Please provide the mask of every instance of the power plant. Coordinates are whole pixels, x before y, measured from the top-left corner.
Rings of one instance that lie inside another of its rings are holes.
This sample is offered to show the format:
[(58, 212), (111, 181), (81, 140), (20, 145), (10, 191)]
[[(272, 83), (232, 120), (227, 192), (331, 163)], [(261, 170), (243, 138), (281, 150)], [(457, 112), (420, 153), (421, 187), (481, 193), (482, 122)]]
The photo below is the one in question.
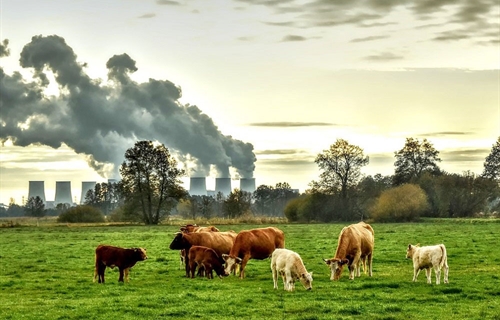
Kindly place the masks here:
[(255, 183), (255, 178), (241, 178), (240, 181), (240, 190), (243, 191), (252, 193), (254, 192), (256, 188)]
[[(231, 178), (215, 178), (215, 191), (211, 190), (207, 190), (206, 177), (191, 177), (190, 180), (189, 194), (198, 196), (207, 195), (216, 195), (220, 192), (226, 197), (231, 193), (233, 189), (231, 185)], [(239, 189), (242, 191), (253, 193), (256, 188), (255, 178), (240, 178), (240, 184)]]
[(61, 203), (66, 204), (73, 204), (73, 202), (71, 192), (71, 182), (69, 181), (56, 181), (56, 185), (55, 198), (54, 203), (57, 204)]
[(44, 181), (29, 181), (29, 186), (28, 199), (37, 197), (37, 196), (41, 199), (42, 199), (44, 203), (46, 203)]
[(215, 194), (217, 194), (220, 192), (226, 197), (230, 194), (232, 190), (231, 185), (231, 178), (216, 178), (215, 181)]
[(91, 190), (93, 191), (95, 187), (96, 183), (95, 181), (84, 181), (83, 183), (82, 181), (81, 195), (80, 200), (80, 204), (82, 204), (85, 202), (85, 198), (88, 191)]
[(190, 180), (190, 186), (189, 191), (190, 195), (194, 195), (199, 196), (207, 195), (206, 181), (206, 177), (191, 177)]

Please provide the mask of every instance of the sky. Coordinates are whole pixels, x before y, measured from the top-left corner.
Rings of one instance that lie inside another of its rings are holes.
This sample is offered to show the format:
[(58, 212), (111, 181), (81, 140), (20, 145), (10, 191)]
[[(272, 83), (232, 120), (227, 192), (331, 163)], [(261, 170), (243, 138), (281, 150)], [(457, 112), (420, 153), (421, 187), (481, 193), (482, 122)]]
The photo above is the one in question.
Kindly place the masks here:
[[(54, 200), (56, 181), (71, 181), (72, 195), (79, 203), (82, 181), (106, 182), (108, 178), (116, 178), (126, 150), (138, 140), (153, 140), (165, 144), (191, 176), (208, 176), (207, 188), (214, 189), (214, 177), (233, 177), (233, 187), (238, 187), (238, 178), (254, 178), (257, 186), (285, 182), (304, 193), (311, 181), (319, 179), (320, 172), (314, 158), (341, 138), (361, 148), (371, 161), (361, 170), (364, 175), (394, 174), (394, 152), (403, 148), (406, 138), (428, 139), (439, 152), (441, 170), (460, 174), (468, 170), (480, 175), (486, 157), (500, 135), (500, 3), (496, 0), (226, 0), (135, 0), (79, 1), (49, 0), (44, 1), (0, 0), (0, 140), (0, 203), (8, 204), (12, 197), (19, 205), (28, 194), (29, 181), (44, 181), (46, 200)], [(185, 187), (189, 189), (189, 180), (186, 176)]]

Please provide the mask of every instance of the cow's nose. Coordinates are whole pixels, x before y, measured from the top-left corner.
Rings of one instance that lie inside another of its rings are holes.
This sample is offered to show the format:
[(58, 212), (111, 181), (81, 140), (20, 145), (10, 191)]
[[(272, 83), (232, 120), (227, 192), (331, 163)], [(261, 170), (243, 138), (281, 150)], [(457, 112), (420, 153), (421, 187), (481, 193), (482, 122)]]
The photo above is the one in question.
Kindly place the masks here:
[(308, 291), (313, 289), (311, 288), (313, 287), (311, 287), (307, 288)]

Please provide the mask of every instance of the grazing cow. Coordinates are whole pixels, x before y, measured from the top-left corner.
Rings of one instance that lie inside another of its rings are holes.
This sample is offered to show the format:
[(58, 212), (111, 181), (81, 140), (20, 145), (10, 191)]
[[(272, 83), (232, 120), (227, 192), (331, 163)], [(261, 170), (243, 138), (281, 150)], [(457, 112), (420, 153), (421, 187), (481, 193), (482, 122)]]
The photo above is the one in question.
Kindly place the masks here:
[(374, 232), (371, 226), (363, 222), (360, 222), (343, 228), (339, 235), (338, 244), (334, 258), (328, 259), (323, 259), (326, 264), (331, 268), (331, 280), (339, 280), (343, 270), (344, 265), (347, 265), (349, 270), (349, 279), (353, 280), (355, 275), (360, 276), (360, 265), (362, 262), (366, 273), (366, 267), (368, 267), (369, 276), (372, 276), (372, 263), (374, 243)]
[(197, 267), (205, 270), (206, 276), (209, 279), (213, 279), (213, 270), (221, 278), (224, 274), (224, 268), (220, 258), (214, 250), (210, 248), (203, 246), (192, 246), (189, 250), (188, 256), (189, 262), (189, 267), (191, 275), (191, 279), (195, 277), (195, 272)]
[(432, 268), (434, 268), (436, 277), (436, 284), (440, 284), (441, 269), (444, 269), (444, 283), (448, 283), (448, 274), (449, 268), (447, 262), (447, 252), (444, 244), (420, 247), (419, 244), (414, 246), (409, 243), (407, 250), (406, 258), (413, 260), (414, 273), (413, 282), (416, 282), (419, 273), (422, 268), (426, 270), (427, 283), (431, 285), (431, 276)]
[[(205, 227), (201, 227), (195, 224), (188, 224), (186, 225), (181, 227), (179, 231), (187, 233), (194, 232), (219, 232), (219, 229), (214, 226)], [(185, 260), (186, 250), (182, 249), (181, 251), (180, 249), (180, 263), (179, 268), (180, 270), (185, 263)]]
[(312, 272), (308, 273), (299, 254), (293, 251), (286, 249), (276, 249), (273, 253), (271, 259), (271, 268), (273, 276), (274, 289), (278, 289), (278, 272), (281, 276), (284, 284), (284, 290), (289, 291), (294, 291), (295, 287), (295, 281), (298, 280), (302, 283), (305, 289), (310, 290), (312, 289)]
[[(178, 232), (169, 247), (173, 250), (180, 250), (184, 249), (187, 253), (191, 247), (195, 245), (208, 247), (214, 249), (214, 250), (220, 258), (222, 254), (229, 253), (236, 237), (236, 233), (232, 232), (212, 232), (190, 233), (186, 233)], [(185, 255), (186, 273), (186, 277), (189, 277), (189, 255)]]
[(115, 266), (119, 268), (120, 275), (119, 276), (119, 282), (124, 282), (124, 275), (127, 282), (130, 281), (128, 277), (130, 268), (134, 266), (139, 261), (143, 261), (147, 259), (146, 250), (142, 248), (131, 248), (129, 249), (105, 245), (99, 245), (95, 251), (95, 264), (94, 283), (97, 277), (98, 279), (98, 283), (105, 283), (105, 278), (104, 276), (106, 267), (114, 268)]
[(270, 257), (276, 248), (284, 248), (284, 232), (277, 228), (273, 227), (268, 227), (249, 230), (244, 230), (239, 232), (231, 249), (229, 254), (223, 254), (222, 256), (226, 263), (225, 272), (226, 276), (230, 274), (232, 270), (236, 270), (236, 265), (240, 264), (240, 278), (244, 279), (244, 270), (247, 263), (250, 259), (255, 259), (262, 260)]

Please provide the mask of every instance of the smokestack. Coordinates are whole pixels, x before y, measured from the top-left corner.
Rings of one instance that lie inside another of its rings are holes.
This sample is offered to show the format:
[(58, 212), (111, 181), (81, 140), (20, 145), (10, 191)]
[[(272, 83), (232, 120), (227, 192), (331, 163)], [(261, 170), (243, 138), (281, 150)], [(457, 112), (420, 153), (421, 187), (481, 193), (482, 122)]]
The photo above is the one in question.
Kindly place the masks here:
[(81, 196), (80, 200), (80, 204), (82, 204), (86, 201), (85, 200), (86, 195), (89, 190), (94, 190), (96, 183), (95, 181), (85, 181), (83, 182), (82, 183)]
[(44, 181), (29, 181), (29, 190), (28, 199), (39, 196), (43, 201), (45, 204), (46, 202), (44, 187)]
[(108, 184), (115, 184), (119, 182), (119, 180), (117, 179), (108, 179)]
[(69, 181), (56, 181), (55, 202), (54, 200), (55, 205), (59, 204), (60, 203), (72, 205), (73, 203), (72, 197), (71, 194), (71, 182)]
[(206, 181), (206, 177), (191, 177), (190, 180), (190, 187), (189, 191), (190, 195), (196, 195), (200, 196), (203, 195), (207, 195)]
[(253, 193), (255, 190), (255, 178), (241, 178), (240, 181), (240, 190), (243, 191)]
[(223, 195), (227, 197), (231, 192), (232, 191), (231, 186), (231, 178), (216, 178), (215, 181), (215, 193), (221, 192)]

